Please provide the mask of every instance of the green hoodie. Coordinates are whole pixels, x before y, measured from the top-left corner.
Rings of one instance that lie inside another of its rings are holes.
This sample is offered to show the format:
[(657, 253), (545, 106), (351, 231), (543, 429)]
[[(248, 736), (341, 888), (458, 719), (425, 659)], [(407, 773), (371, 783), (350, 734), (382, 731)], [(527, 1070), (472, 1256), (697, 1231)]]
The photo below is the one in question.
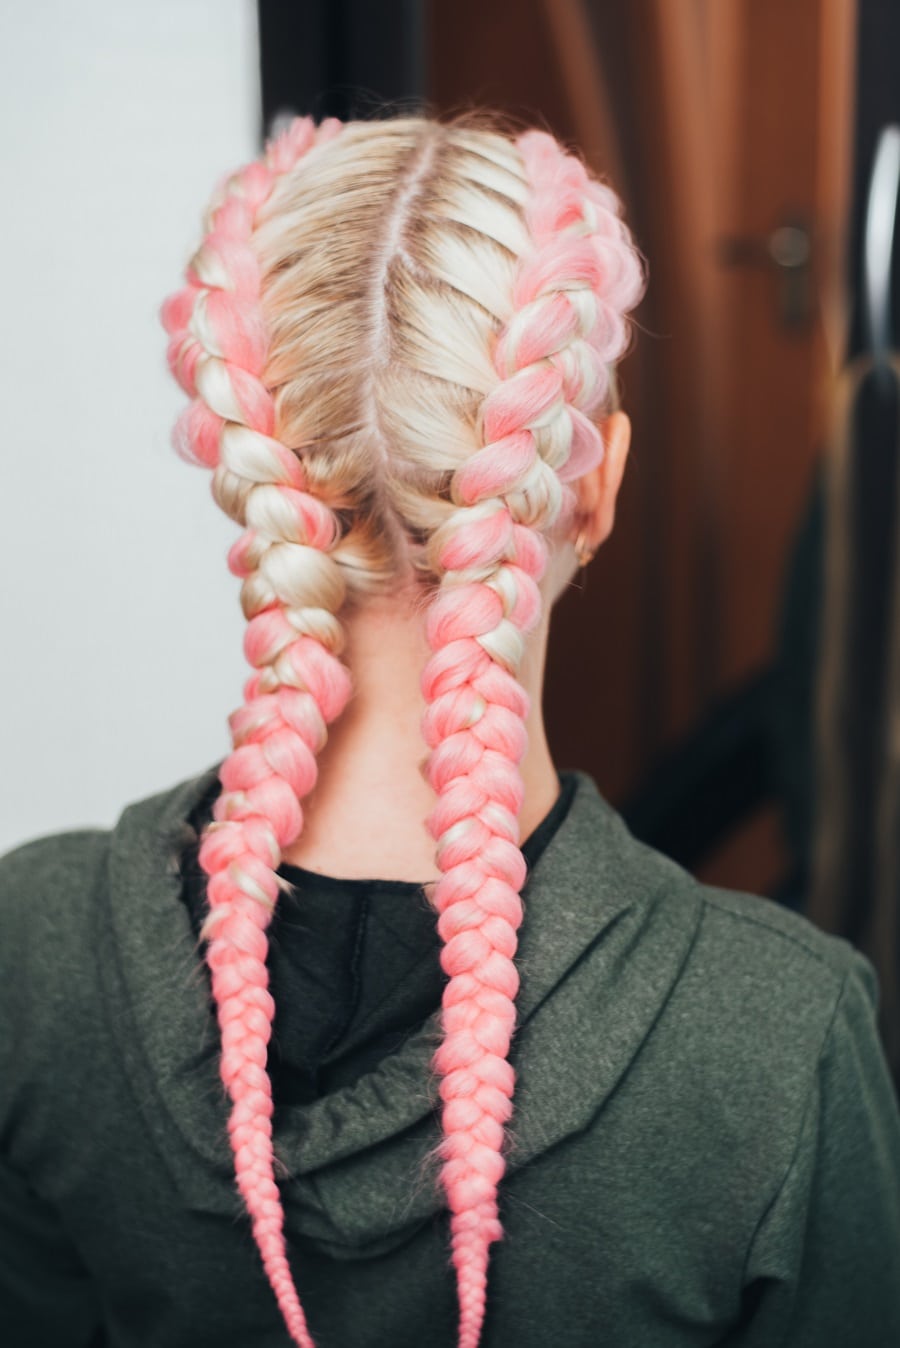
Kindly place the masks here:
[[(877, 982), (872, 965), (850, 945), (769, 900), (702, 885), (665, 857), (635, 840), (589, 776), (580, 772), (572, 806), (527, 879), (516, 960), (521, 980), (511, 1062), (517, 1073), (510, 1147), (499, 1200), (505, 1238), (492, 1246), (482, 1348), (587, 1348), (896, 1348), (900, 1343), (900, 1112), (876, 1029)], [(24, 844), (0, 859), (0, 1345), (17, 1348), (288, 1348), (289, 1341), (236, 1188), (227, 1128), (228, 1101), (218, 1075), (217, 1031), (179, 884), (178, 854), (188, 816), (219, 765), (173, 788), (126, 808), (114, 828), (55, 834)], [(443, 1193), (422, 1161), (439, 1137), (437, 1082), (428, 1066), (439, 1036), (438, 1013), (358, 1081), (276, 1114), (275, 1141), (293, 1274), (318, 1348), (454, 1348), (458, 1315)]]

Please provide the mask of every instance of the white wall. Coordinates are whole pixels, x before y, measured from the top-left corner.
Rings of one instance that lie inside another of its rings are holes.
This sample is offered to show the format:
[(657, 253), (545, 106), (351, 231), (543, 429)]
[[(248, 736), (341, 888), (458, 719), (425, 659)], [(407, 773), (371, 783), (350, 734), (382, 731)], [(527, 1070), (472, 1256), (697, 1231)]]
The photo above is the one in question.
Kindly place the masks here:
[(239, 703), (246, 675), (237, 580), (227, 570), (225, 553), (239, 531), (211, 500), (208, 471), (184, 464), (169, 446), (170, 426), (187, 400), (167, 371), (158, 304), (181, 283), (185, 264), (200, 238), (201, 211), (219, 175), (257, 155), (258, 111), (257, 37), (254, 0), (31, 0), (3, 6), (0, 21), (3, 210), (0, 216), (0, 284), (4, 313), (0, 367), (3, 425), (0, 459), (0, 763), (0, 851), (24, 839), (71, 826), (112, 823), (124, 805), (200, 771), (229, 751), (227, 713)]

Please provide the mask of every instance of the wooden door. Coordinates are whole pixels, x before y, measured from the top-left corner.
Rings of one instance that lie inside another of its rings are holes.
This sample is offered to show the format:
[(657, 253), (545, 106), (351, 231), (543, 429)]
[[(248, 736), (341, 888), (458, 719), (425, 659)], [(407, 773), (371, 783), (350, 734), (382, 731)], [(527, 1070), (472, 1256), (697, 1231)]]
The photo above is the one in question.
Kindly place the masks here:
[[(640, 786), (662, 752), (689, 732), (715, 700), (771, 659), (788, 552), (804, 510), (828, 417), (831, 386), (844, 354), (846, 248), (854, 103), (855, 0), (548, 0), (456, 0), (452, 6), (433, 0), (430, 9), (430, 94), (438, 111), (488, 103), (540, 123), (580, 145), (595, 170), (611, 179), (649, 265), (649, 293), (636, 313), (636, 348), (620, 367), (623, 403), (633, 422), (633, 444), (613, 535), (591, 566), (583, 586), (562, 597), (553, 618), (546, 684), (548, 734), (558, 765), (586, 767), (609, 798), (618, 803)], [(784, 865), (778, 823), (772, 808), (762, 811), (701, 873), (711, 881), (767, 893)]]

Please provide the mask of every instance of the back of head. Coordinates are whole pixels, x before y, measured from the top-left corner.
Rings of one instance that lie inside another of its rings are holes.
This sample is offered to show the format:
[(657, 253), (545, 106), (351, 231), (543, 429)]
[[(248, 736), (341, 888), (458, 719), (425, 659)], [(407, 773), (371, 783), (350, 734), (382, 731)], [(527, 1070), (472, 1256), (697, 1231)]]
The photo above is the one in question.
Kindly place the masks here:
[(528, 698), (517, 677), (525, 636), (542, 614), (541, 576), (575, 506), (571, 483), (599, 462), (605, 450), (598, 420), (615, 405), (614, 365), (629, 345), (627, 313), (643, 296), (646, 274), (613, 192), (543, 131), (510, 136), (484, 117), (446, 125), (423, 117), (346, 124), (294, 119), (270, 142), (262, 159), (223, 179), (206, 214), (206, 237), (187, 267), (187, 284), (163, 305), (171, 369), (193, 401), (176, 425), (175, 446), (185, 457), (212, 468), (214, 498), (244, 530), (228, 555), (248, 622), (244, 651), (254, 671), (230, 723), (234, 745), (220, 772), (222, 788), (199, 855), (209, 880), (204, 940), (222, 1032), (222, 1077), (234, 1103), (230, 1125), (237, 1177), (266, 1269), (294, 1342), (313, 1344), (289, 1271), (273, 1167), (271, 1085), (264, 1066), (274, 1007), (267, 985), (265, 933), (280, 893), (279, 860), (303, 830), (302, 800), (317, 781), (316, 756), (353, 691), (340, 616), (379, 597), (404, 596), (422, 611), (432, 655), (423, 672), (427, 774), (437, 799), (428, 821), (441, 875), (432, 898), (444, 947), (443, 1040), (434, 1057), (443, 1103), (440, 1180), (446, 1190), (461, 1311), (459, 1348), (477, 1348), (484, 1312), (489, 1244), (502, 1236), (496, 1200), (515, 1078), (507, 1057), (515, 1020), (516, 948), (526, 867), (518, 844)]

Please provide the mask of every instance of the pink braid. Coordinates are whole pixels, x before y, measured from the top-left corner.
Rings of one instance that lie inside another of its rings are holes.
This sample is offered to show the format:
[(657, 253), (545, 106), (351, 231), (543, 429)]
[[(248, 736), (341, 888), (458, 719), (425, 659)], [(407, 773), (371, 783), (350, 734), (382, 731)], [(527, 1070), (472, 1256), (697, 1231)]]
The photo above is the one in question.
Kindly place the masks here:
[[(245, 656), (258, 671), (244, 685), (245, 704), (229, 718), (234, 747), (219, 772), (223, 787), (198, 855), (208, 878), (209, 913), (203, 929), (222, 1039), (221, 1076), (234, 1104), (228, 1123), (238, 1183), (265, 1269), (293, 1343), (314, 1348), (291, 1275), (283, 1233), (284, 1213), (274, 1175), (272, 1088), (265, 1066), (275, 1007), (268, 989), (266, 930), (279, 893), (277, 870), (284, 850), (300, 835), (304, 821), (300, 803), (317, 779), (316, 754), (326, 738), (325, 726), (342, 712), (351, 692), (349, 673), (336, 657), (342, 641), (336, 619), (330, 628), (321, 611), (290, 607), (297, 600), (278, 593), (278, 567), (265, 568), (274, 537), (263, 528), (247, 528), (228, 554), (229, 569), (245, 580), (241, 599), (250, 619), (245, 638)], [(290, 170), (309, 149), (336, 134), (341, 124), (331, 119), (317, 129), (310, 118), (296, 119), (266, 147), (265, 157), (222, 181), (207, 217), (208, 233), (186, 272), (187, 285), (164, 303), (160, 316), (169, 335), (168, 362), (180, 385), (195, 399), (175, 424), (174, 444), (181, 455), (242, 483), (238, 499), (251, 515), (254, 487), (278, 492), (289, 524), (281, 545), (327, 550), (335, 543), (339, 527), (331, 510), (307, 492), (301, 461), (274, 438), (274, 402), (262, 379), (268, 344), (260, 304), (260, 269), (248, 243), (259, 211), (279, 174)]]
[(514, 962), (526, 865), (519, 846), (519, 815), (525, 793), (520, 768), (527, 745), (528, 696), (515, 677), (525, 633), (537, 623), (541, 608), (539, 581), (549, 553), (541, 532), (575, 496), (560, 484), (587, 472), (605, 453), (599, 428), (589, 419), (610, 387), (607, 364), (621, 354), (627, 332), (620, 312), (638, 301), (645, 281), (613, 191), (589, 179), (583, 165), (543, 132), (529, 132), (517, 139), (531, 187), (525, 216), (534, 248), (520, 263), (514, 291), (515, 312), (499, 337), (493, 359), (501, 382), (484, 399), (481, 415), (483, 446), (455, 474), (450, 491), (459, 509), (434, 533), (431, 550), (442, 583), (426, 619), (432, 652), (421, 681), (427, 704), (422, 731), (431, 750), (426, 773), (439, 799), (427, 822), (437, 845), (437, 864), (442, 873), (432, 897), (444, 946), (440, 963), (450, 978), (443, 995), (443, 1039), (432, 1060), (444, 1102), (441, 1176), (451, 1211), (451, 1240), (460, 1304), (459, 1348), (478, 1348), (485, 1312), (489, 1244), (502, 1237), (496, 1192), (505, 1169), (503, 1125), (511, 1118), (515, 1073), (508, 1060), (519, 980)]

